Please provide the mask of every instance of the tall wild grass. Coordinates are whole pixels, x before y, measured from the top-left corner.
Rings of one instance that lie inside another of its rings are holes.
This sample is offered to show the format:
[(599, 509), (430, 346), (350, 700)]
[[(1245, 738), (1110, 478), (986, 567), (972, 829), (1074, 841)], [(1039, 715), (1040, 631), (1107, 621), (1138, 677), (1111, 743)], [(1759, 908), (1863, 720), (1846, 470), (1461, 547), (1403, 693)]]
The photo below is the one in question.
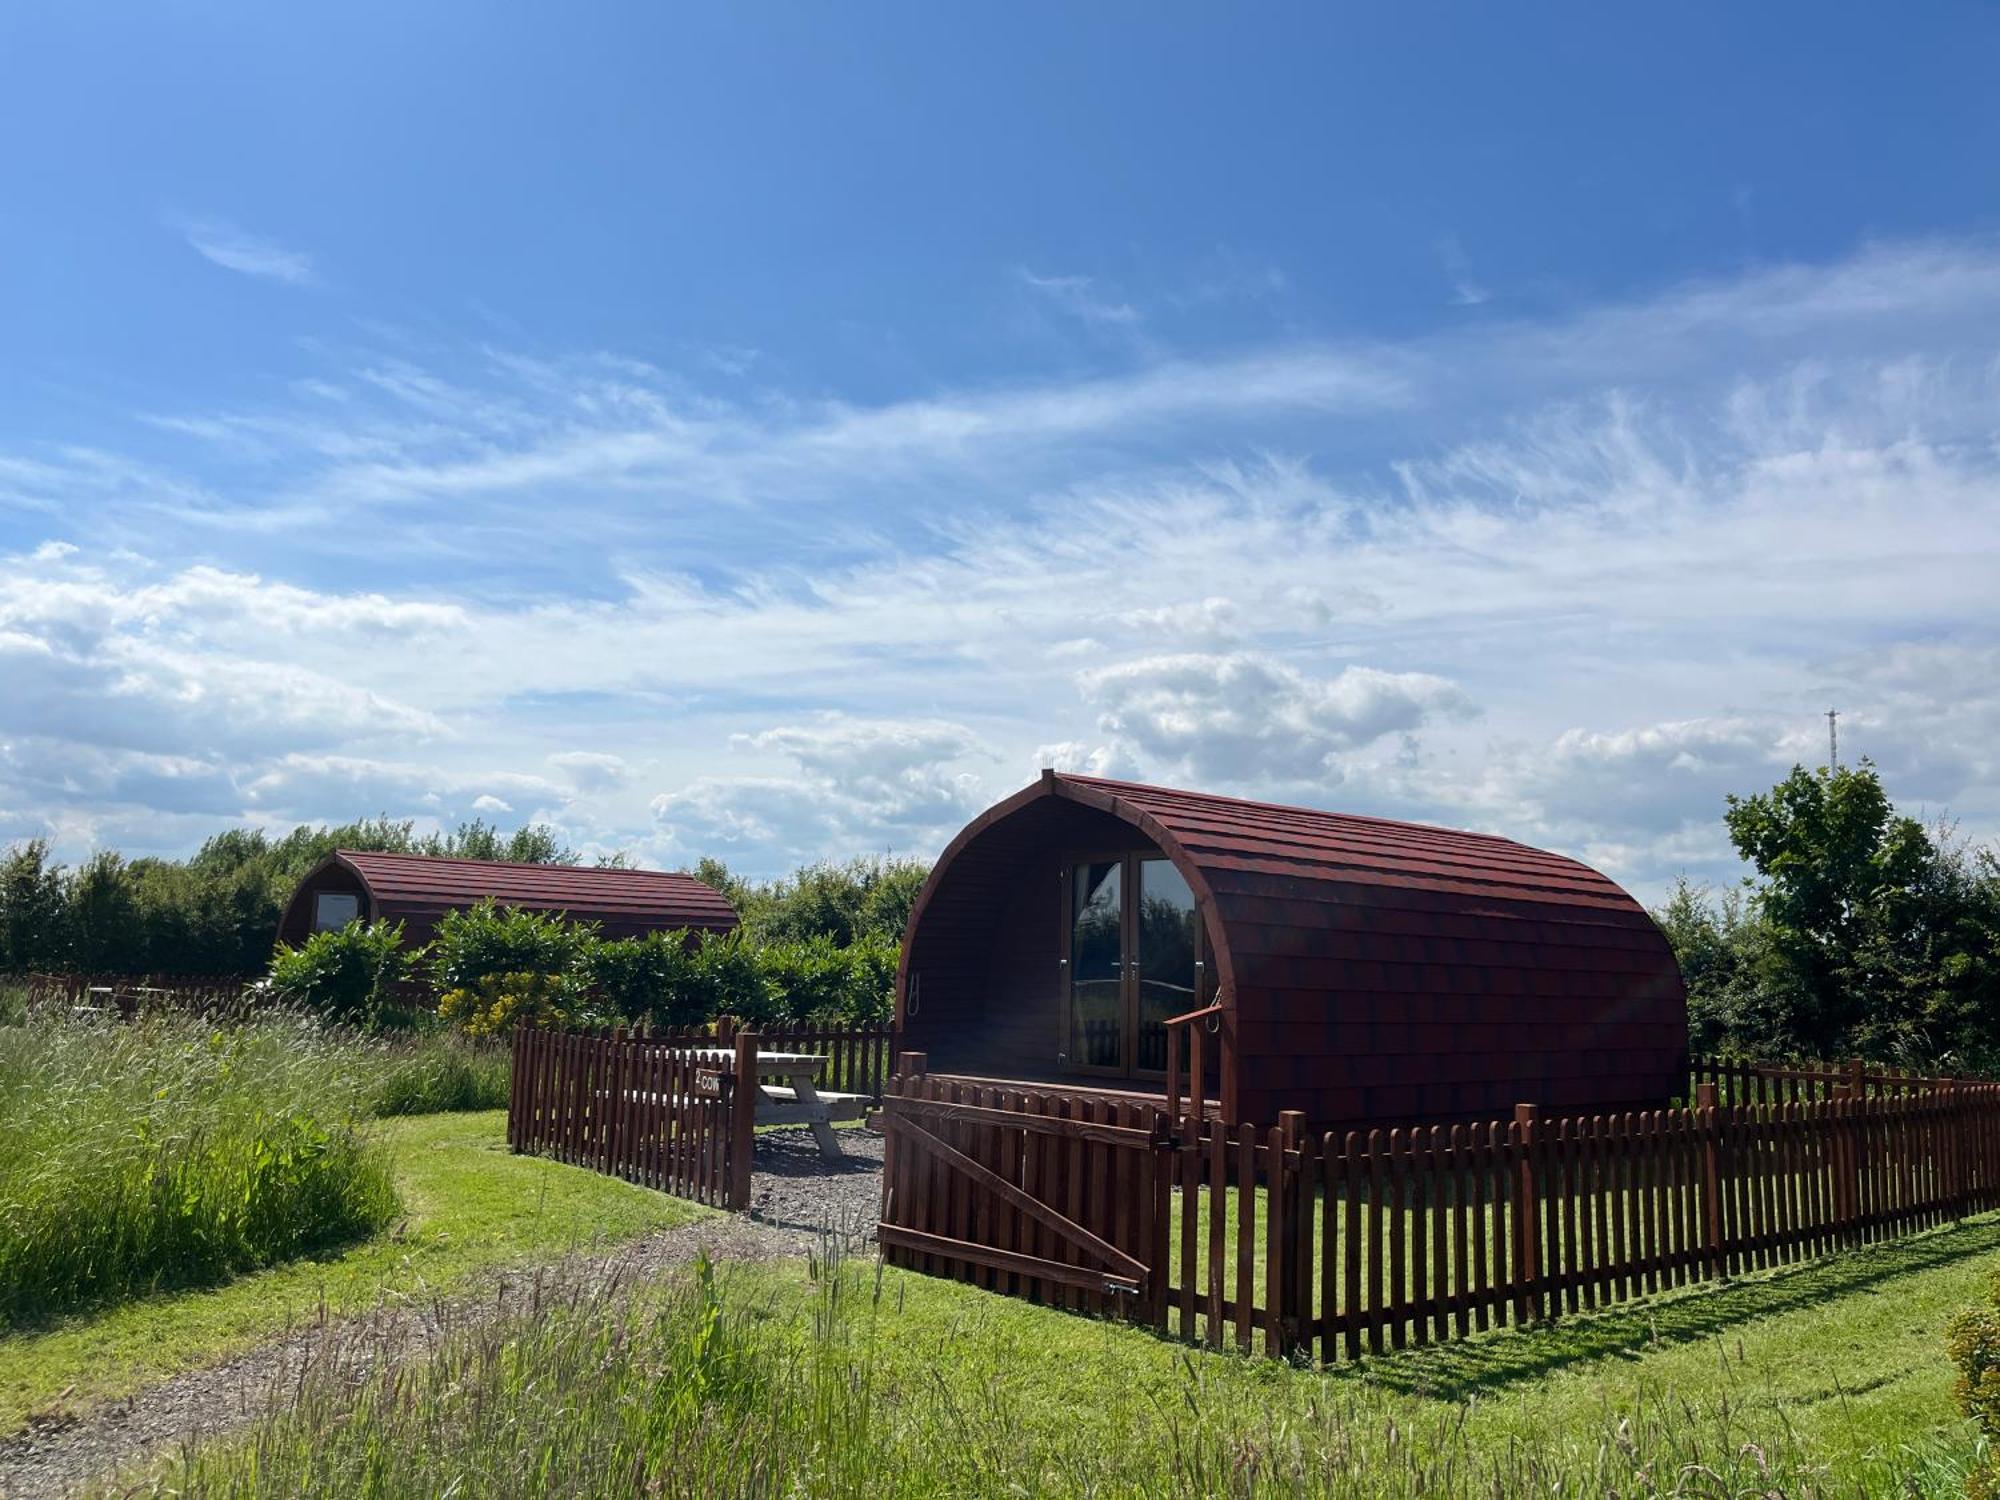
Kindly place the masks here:
[(363, 1070), (366, 1080), (365, 1096), (369, 1110), (378, 1117), (505, 1108), (512, 1074), (509, 1041), (473, 1038), (443, 1028), (376, 1039), (349, 1034), (350, 1065)]
[(1148, 1417), (1108, 1420), (1082, 1383), (1060, 1422), (1027, 1420), (1010, 1395), (1008, 1370), (990, 1367), (973, 1340), (917, 1359), (896, 1350), (876, 1319), (883, 1279), (822, 1261), (808, 1320), (718, 1277), (706, 1263), (664, 1285), (538, 1288), (450, 1327), (441, 1339), (401, 1358), (358, 1333), (324, 1351), (303, 1379), (274, 1394), (279, 1411), (241, 1433), (192, 1446), (123, 1495), (253, 1497), (794, 1497), (871, 1500), (924, 1496), (1431, 1497), (1601, 1496), (1808, 1497), (1957, 1494), (1968, 1460), (1940, 1446), (1909, 1449), (1865, 1473), (1831, 1471), (1765, 1410), (1757, 1427), (1725, 1399), (1696, 1404), (1662, 1396), (1635, 1412), (1608, 1414), (1595, 1440), (1542, 1445), (1475, 1437), (1461, 1407), (1440, 1406), (1402, 1426), (1352, 1385), (1300, 1406), (1208, 1380), (1203, 1356), (1185, 1360), (1179, 1389), (1154, 1400)]
[(440, 1079), (461, 1090), (453, 1058), (426, 1059), (400, 1072), (355, 1042), (296, 1016), (271, 1016), (245, 1025), (217, 1026), (190, 1017), (159, 1015), (130, 1024), (95, 1024), (35, 1014), (0, 1028), (0, 1328), (85, 1304), (162, 1288), (204, 1284), (373, 1233), (398, 1211), (387, 1160), (370, 1142), (366, 1121), (383, 1104), (405, 1105)]

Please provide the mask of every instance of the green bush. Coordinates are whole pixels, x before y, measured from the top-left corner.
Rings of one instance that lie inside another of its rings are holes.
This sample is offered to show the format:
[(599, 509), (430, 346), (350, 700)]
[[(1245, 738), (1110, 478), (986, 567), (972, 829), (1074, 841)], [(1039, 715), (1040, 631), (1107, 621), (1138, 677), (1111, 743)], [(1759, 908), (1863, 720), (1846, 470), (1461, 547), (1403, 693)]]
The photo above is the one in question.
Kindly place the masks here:
[(2000, 1276), (1996, 1276), (1988, 1304), (1965, 1311), (1952, 1321), (1947, 1337), (1948, 1352), (1958, 1372), (1953, 1392), (1963, 1412), (1976, 1424), (1985, 1440), (1989, 1456), (1966, 1482), (1966, 1493), (1974, 1500), (1991, 1500), (2000, 1493), (2000, 1468), (1996, 1468), (1991, 1449), (2000, 1442)]
[(470, 908), (448, 911), (438, 924), (434, 938), (425, 950), (424, 967), (439, 996), (455, 990), (476, 990), (489, 976), (535, 974), (556, 981), (558, 990), (580, 990), (587, 981), (585, 961), (598, 938), (596, 924), (568, 922), (559, 914), (497, 906), (490, 898)]
[(396, 986), (407, 977), (410, 959), (404, 948), (402, 923), (375, 922), (370, 924), (352, 923), (339, 930), (316, 932), (297, 948), (280, 943), (268, 974), (273, 990), (284, 1000), (331, 1020), (372, 1025), (405, 1019), (384, 1009), (393, 1010)]
[(602, 1005), (615, 1017), (630, 1022), (649, 1021), (657, 1027), (676, 1028), (697, 1025), (711, 1018), (700, 1011), (692, 981), (698, 939), (683, 931), (650, 933), (642, 937), (598, 941), (585, 957), (588, 983)]
[(596, 1016), (573, 1005), (574, 988), (566, 976), (532, 972), (486, 974), (439, 996), (438, 1015), (476, 1037), (505, 1036), (519, 1026), (552, 1027), (592, 1023)]
[(779, 1004), (767, 978), (760, 952), (741, 928), (727, 934), (705, 936), (694, 950), (684, 995), (666, 998), (672, 1013), (708, 1019), (727, 1014), (752, 1023), (773, 1020), (780, 1014)]
[(0, 1326), (31, 1321), (78, 1304), (168, 1287), (204, 1284), (376, 1232), (398, 1209), (386, 1165), (363, 1126), (368, 1109), (352, 1047), (304, 1016), (274, 1015), (249, 1025), (218, 1029), (186, 1016), (159, 1015), (128, 1025), (91, 1025), (36, 1015), (0, 1033)]

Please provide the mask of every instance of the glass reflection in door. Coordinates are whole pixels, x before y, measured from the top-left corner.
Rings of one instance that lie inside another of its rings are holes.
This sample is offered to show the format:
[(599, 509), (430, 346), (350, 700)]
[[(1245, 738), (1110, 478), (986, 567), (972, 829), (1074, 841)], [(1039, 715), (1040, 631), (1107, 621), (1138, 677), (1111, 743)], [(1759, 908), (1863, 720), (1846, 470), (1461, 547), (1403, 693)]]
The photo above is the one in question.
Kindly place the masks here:
[(1125, 1009), (1123, 994), (1123, 864), (1122, 860), (1080, 862), (1073, 867), (1071, 883), (1070, 1000), (1070, 1057), (1074, 1065), (1115, 1070), (1124, 1067), (1123, 1042)]
[(1179, 870), (1166, 857), (1137, 860), (1136, 968), (1138, 979), (1136, 1070), (1163, 1072), (1166, 1065), (1166, 1020), (1198, 1008), (1198, 916), (1193, 894)]

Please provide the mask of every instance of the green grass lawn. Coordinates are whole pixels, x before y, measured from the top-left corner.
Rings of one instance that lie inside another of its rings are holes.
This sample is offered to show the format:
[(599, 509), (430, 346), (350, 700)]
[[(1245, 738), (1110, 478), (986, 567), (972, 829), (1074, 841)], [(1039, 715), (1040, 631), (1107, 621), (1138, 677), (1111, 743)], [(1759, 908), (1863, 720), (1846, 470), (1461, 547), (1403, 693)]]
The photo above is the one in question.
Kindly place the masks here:
[(802, 1494), (872, 1500), (941, 1496), (1314, 1496), (1403, 1500), (1464, 1496), (1939, 1497), (1957, 1494), (1976, 1445), (1950, 1404), (1941, 1329), (1952, 1311), (1980, 1297), (2000, 1243), (2000, 1219), (1618, 1312), (1320, 1371), (1182, 1348), (1145, 1331), (1044, 1309), (910, 1273), (820, 1261), (735, 1265), (705, 1283), (697, 1270), (652, 1280), (612, 1299), (572, 1299), (463, 1329), (398, 1372), (351, 1359), (308, 1383), (299, 1408), (160, 1463), (152, 1493), (349, 1497), (685, 1494), (756, 1497)]
[(158, 1295), (66, 1319), (46, 1328), (0, 1336), (0, 1433), (13, 1432), (36, 1412), (123, 1396), (181, 1370), (212, 1364), (316, 1314), (322, 1304), (335, 1313), (364, 1309), (382, 1298), (431, 1292), (458, 1286), (494, 1268), (554, 1258), (573, 1248), (628, 1239), (704, 1215), (709, 1210), (587, 1171), (509, 1153), (504, 1142), (504, 1111), (407, 1117), (383, 1122), (377, 1127), (391, 1153), (404, 1216), (389, 1232), (322, 1258), (296, 1261), (210, 1289)]
[[(947, 1378), (971, 1411), (987, 1411), (1057, 1468), (1090, 1473), (1111, 1449), (1184, 1440), (1190, 1430), (1236, 1434), (1249, 1449), (1337, 1426), (1357, 1456), (1422, 1442), (1474, 1464), (1529, 1453), (1587, 1470), (1593, 1455), (1653, 1422), (1671, 1421), (1715, 1449), (1790, 1448), (1799, 1464), (1833, 1475), (1827, 1494), (1905, 1494), (1910, 1475), (1931, 1472), (1947, 1493), (1974, 1440), (1952, 1403), (1943, 1328), (1953, 1314), (1983, 1297), (2000, 1260), (2000, 1215), (1933, 1234), (1537, 1328), (1387, 1355), (1321, 1371), (1186, 1349), (1145, 1331), (1054, 1312), (915, 1273), (886, 1272), (872, 1347), (885, 1386)], [(806, 1306), (810, 1293), (796, 1269), (779, 1265), (741, 1273), (772, 1296), (774, 1309)]]

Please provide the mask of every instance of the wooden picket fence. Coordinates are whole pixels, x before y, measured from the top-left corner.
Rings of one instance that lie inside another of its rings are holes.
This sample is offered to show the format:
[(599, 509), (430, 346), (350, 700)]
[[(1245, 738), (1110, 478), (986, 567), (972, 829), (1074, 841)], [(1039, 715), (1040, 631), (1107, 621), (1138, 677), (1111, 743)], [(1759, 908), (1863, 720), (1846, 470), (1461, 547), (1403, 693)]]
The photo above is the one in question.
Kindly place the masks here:
[(726, 1016), (711, 1026), (661, 1032), (641, 1030), (555, 1031), (520, 1028), (514, 1035), (507, 1141), (515, 1151), (537, 1152), (705, 1203), (734, 1208), (748, 1206), (754, 1141), (754, 1103), (737, 1109), (737, 1101), (756, 1099), (754, 1061), (757, 1051), (807, 1053), (828, 1058), (819, 1082), (825, 1090), (883, 1097), (892, 1032), (886, 1026), (851, 1028), (797, 1026), (745, 1029)]
[(237, 975), (34, 972), (25, 976), (28, 1004), (39, 1009), (66, 1009), (82, 1015), (103, 1015), (128, 1019), (148, 1010), (171, 1010), (214, 1015), (237, 1015), (252, 1008), (262, 1000), (253, 980)]
[(522, 1027), (515, 1032), (506, 1139), (513, 1150), (541, 1154), (701, 1202), (734, 1209), (748, 1206), (756, 1076), (748, 1064), (761, 1044), (755, 1031), (735, 1032), (725, 1049), (707, 1034), (676, 1040), (614, 1032), (550, 1031)]
[(1953, 1082), (1800, 1101), (1721, 1104), (1716, 1082), (1699, 1083), (1694, 1108), (1550, 1120), (1524, 1104), (1512, 1120), (1336, 1134), (1308, 1133), (1296, 1114), (1266, 1128), (1175, 1116), (1145, 1103), (1016, 1090), (927, 1075), (915, 1053), (889, 1087), (881, 1244), (892, 1262), (1054, 1305), (1131, 1318), (1193, 1342), (1327, 1361), (1545, 1320), (1680, 1286), (1791, 1262), (2000, 1207), (2000, 1085)]
[(1980, 1079), (1931, 1075), (1869, 1063), (1857, 1057), (1840, 1063), (1813, 1061), (1776, 1063), (1698, 1056), (1690, 1060), (1690, 1099), (1701, 1084), (1714, 1084), (1723, 1104), (1778, 1104), (1826, 1100), (1838, 1097), (1903, 1096), (1980, 1083)]
[[(761, 1024), (756, 1028), (766, 1050), (816, 1055), (827, 1059), (827, 1066), (818, 1081), (822, 1089), (861, 1095), (878, 1104), (883, 1097), (892, 1066), (894, 1033), (889, 1023), (845, 1027), (785, 1022)], [(728, 1014), (696, 1027), (654, 1030), (641, 1026), (631, 1033), (638, 1038), (669, 1046), (730, 1046), (744, 1024)]]

